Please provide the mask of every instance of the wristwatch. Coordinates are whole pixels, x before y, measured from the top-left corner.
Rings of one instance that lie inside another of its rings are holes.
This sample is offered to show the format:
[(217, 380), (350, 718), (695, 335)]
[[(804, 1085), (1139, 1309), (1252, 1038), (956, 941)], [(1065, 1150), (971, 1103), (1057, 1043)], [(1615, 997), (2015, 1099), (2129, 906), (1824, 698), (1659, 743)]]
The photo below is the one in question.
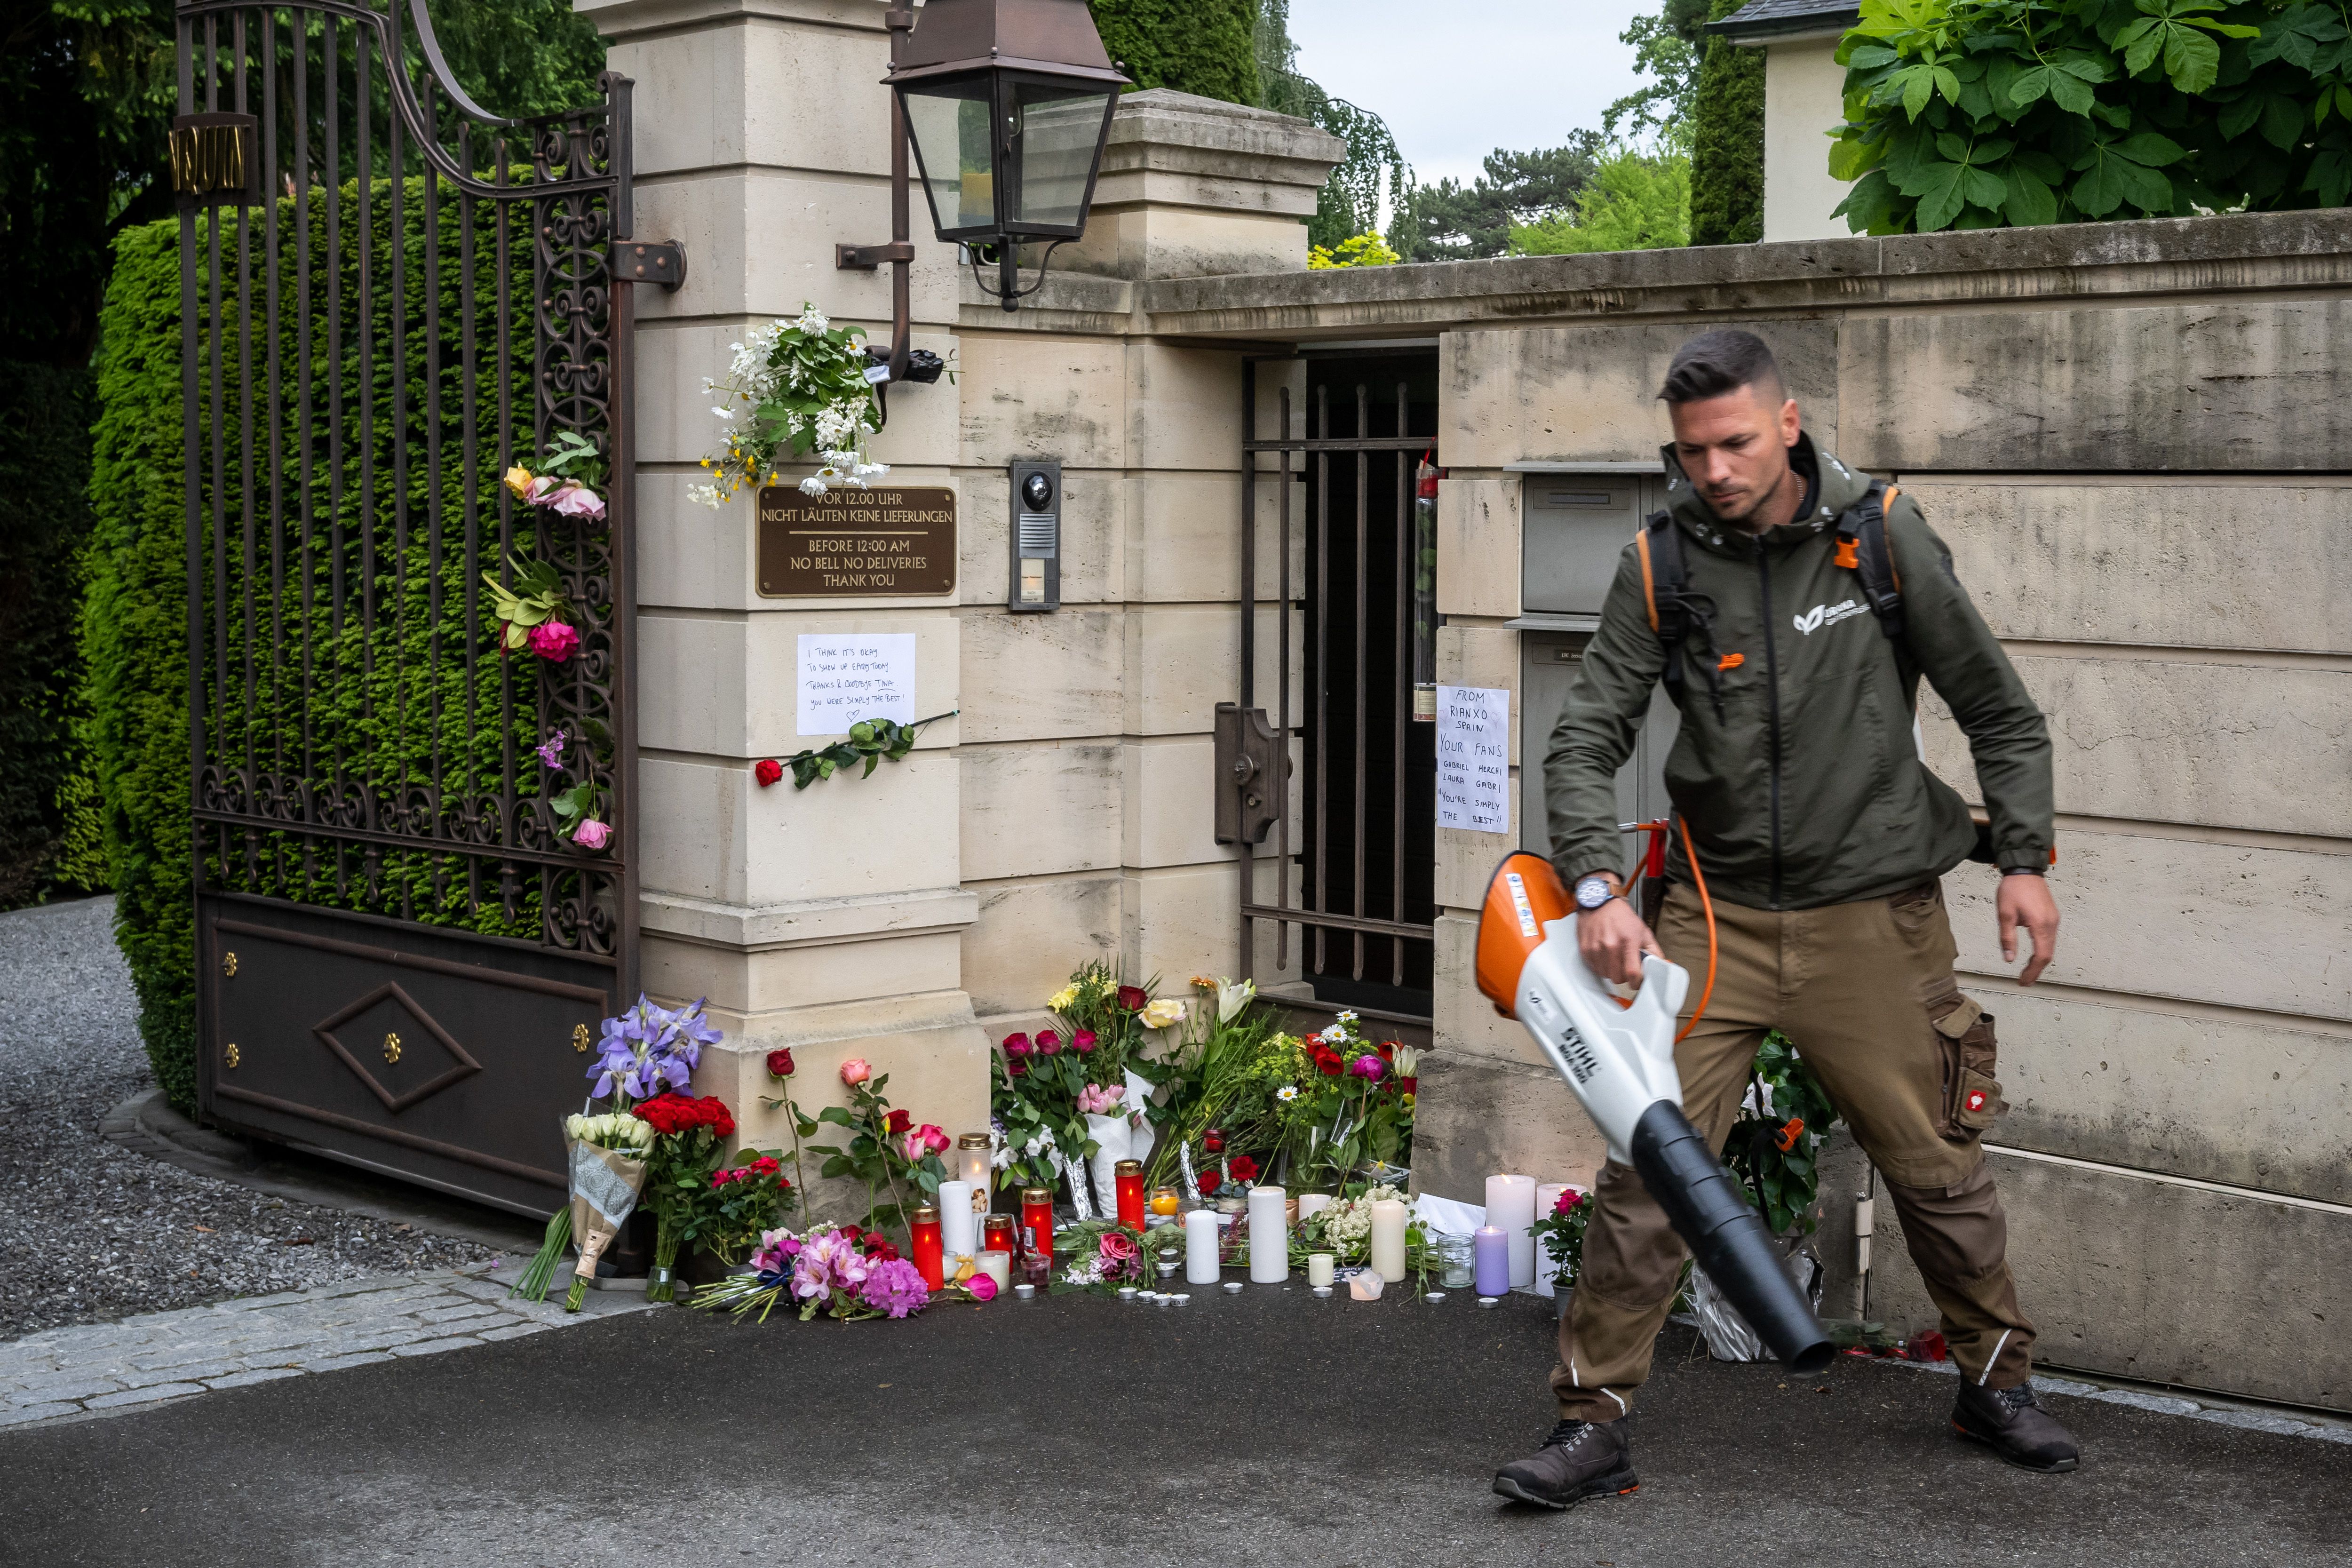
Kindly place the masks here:
[(1580, 879), (1575, 885), (1573, 891), (1574, 902), (1580, 912), (1591, 912), (1621, 894), (1615, 879), (1605, 874), (1596, 873)]

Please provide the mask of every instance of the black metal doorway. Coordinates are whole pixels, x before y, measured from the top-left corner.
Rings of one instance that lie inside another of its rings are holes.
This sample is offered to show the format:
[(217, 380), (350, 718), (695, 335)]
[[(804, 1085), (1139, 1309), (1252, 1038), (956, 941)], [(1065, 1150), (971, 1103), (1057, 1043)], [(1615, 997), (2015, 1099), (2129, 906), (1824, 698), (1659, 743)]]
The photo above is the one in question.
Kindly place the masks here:
[[(1221, 783), (1237, 796), (1221, 818), (1244, 847), (1240, 910), (1243, 972), (1253, 966), (1258, 922), (1274, 922), (1276, 966), (1297, 968), (1318, 1003), (1402, 1019), (1428, 1017), (1433, 985), (1434, 727), (1413, 718), (1414, 639), (1430, 632), (1416, 624), (1414, 582), (1434, 561), (1415, 532), (1415, 473), (1424, 457), (1435, 462), (1438, 381), (1433, 350), (1340, 351), (1246, 362), (1243, 582), (1274, 584), (1275, 693), (1270, 715), (1256, 680), (1256, 605), (1244, 614), (1242, 692), (1221, 717)], [(1261, 406), (1260, 374), (1276, 368), (1288, 383), (1273, 388), (1270, 422)], [(1297, 806), (1280, 772), (1294, 751), (1299, 761)], [(1270, 889), (1254, 846), (1275, 844)], [(1297, 645), (1304, 683), (1294, 693), (1290, 650)]]
[[(630, 236), (629, 81), (608, 74), (602, 104), (521, 122), (488, 114), (450, 79), (421, 0), (306, 0), (289, 5), (182, 4), (177, 13), (187, 571), (190, 725), (200, 1106), (218, 1122), (525, 1213), (549, 1213), (566, 1189), (557, 1117), (581, 1100), (598, 1021), (635, 998), (636, 930), (629, 288), (614, 285), (614, 244)], [(563, 661), (501, 650), (482, 576), (511, 585), (516, 562), (553, 566), (580, 642)], [(601, 519), (520, 504), (500, 477), (568, 431), (595, 442), (606, 464)], [(551, 798), (585, 785), (610, 836), (600, 847), (565, 837)], [(683, 270), (673, 247), (659, 257), (661, 281)]]

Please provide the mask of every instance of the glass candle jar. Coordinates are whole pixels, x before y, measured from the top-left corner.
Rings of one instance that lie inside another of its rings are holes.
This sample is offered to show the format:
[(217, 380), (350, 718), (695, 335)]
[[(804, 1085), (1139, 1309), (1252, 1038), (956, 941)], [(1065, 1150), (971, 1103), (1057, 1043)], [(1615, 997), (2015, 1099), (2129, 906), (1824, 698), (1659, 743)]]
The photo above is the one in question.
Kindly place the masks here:
[(1181, 1212), (1181, 1195), (1178, 1188), (1171, 1186), (1161, 1186), (1153, 1190), (1149, 1200), (1150, 1212), (1155, 1216), (1174, 1216)]
[(1026, 1255), (1050, 1258), (1054, 1235), (1053, 1195), (1051, 1188), (1032, 1186), (1022, 1189), (1020, 1195), (1021, 1209), (1022, 1251)]
[(1118, 1222), (1138, 1231), (1143, 1228), (1145, 1218), (1144, 1173), (1141, 1162), (1134, 1160), (1119, 1160), (1115, 1164), (1115, 1184)]
[(910, 1225), (912, 1260), (929, 1289), (939, 1290), (944, 1285), (942, 1229), (939, 1210), (930, 1205), (922, 1205), (915, 1210)]
[(1474, 1270), (1474, 1244), (1471, 1235), (1441, 1231), (1433, 1237), (1431, 1245), (1436, 1262), (1441, 1284), (1449, 1289), (1465, 1289), (1472, 1284)]
[(991, 1185), (992, 1148), (991, 1135), (986, 1132), (966, 1132), (958, 1138), (956, 1177), (972, 1184), (976, 1192), (986, 1192)]
[(983, 1218), (983, 1249), (1004, 1251), (1009, 1256), (1018, 1253), (1017, 1233), (1013, 1216), (1008, 1214), (990, 1214)]

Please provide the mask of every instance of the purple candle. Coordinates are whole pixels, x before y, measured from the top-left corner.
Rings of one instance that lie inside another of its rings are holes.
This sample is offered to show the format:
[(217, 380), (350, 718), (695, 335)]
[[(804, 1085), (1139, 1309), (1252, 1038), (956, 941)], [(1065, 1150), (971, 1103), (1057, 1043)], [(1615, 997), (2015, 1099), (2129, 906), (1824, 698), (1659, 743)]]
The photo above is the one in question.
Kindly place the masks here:
[(1510, 1282), (1508, 1237), (1502, 1228), (1491, 1225), (1479, 1227), (1474, 1234), (1475, 1289), (1480, 1296), (1497, 1297), (1508, 1292)]

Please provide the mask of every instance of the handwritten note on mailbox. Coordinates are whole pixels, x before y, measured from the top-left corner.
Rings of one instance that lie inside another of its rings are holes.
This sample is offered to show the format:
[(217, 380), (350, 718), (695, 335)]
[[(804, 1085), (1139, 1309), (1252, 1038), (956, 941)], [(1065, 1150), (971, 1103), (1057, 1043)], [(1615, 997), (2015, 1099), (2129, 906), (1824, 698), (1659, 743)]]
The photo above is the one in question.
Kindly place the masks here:
[(908, 724), (915, 721), (916, 634), (805, 635), (798, 635), (797, 731), (800, 736), (843, 735), (855, 722), (880, 718)]
[(1437, 689), (1437, 823), (1442, 827), (1507, 835), (1510, 830), (1509, 782), (1509, 690), (1440, 685)]

